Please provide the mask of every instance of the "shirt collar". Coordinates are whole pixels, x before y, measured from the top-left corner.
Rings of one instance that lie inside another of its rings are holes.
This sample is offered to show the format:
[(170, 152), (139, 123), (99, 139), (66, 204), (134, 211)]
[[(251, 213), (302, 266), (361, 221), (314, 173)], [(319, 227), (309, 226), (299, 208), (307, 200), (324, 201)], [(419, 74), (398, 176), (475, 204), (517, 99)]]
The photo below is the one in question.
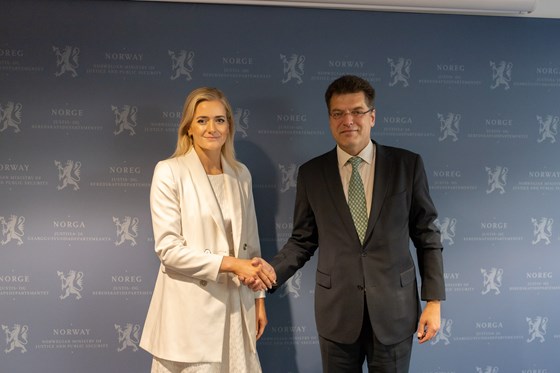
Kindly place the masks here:
[[(373, 161), (374, 153), (374, 149), (373, 142), (369, 141), (365, 148), (359, 153), (357, 155), (364, 161), (370, 165)], [(342, 168), (348, 161), (352, 156), (346, 152), (341, 148), (337, 145), (336, 150), (337, 148), (337, 156), (339, 168)]]

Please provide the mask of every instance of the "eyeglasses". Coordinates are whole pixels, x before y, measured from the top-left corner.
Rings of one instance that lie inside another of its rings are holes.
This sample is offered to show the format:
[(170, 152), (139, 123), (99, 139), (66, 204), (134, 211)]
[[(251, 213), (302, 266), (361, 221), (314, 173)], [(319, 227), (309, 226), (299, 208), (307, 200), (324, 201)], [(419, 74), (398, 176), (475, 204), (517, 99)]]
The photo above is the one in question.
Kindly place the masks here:
[(329, 113), (330, 117), (336, 120), (343, 118), (348, 112), (353, 118), (360, 118), (364, 116), (366, 114), (373, 111), (375, 109), (373, 108), (370, 109), (366, 111), (356, 110), (348, 110), (344, 111), (338, 110), (333, 110), (333, 111)]

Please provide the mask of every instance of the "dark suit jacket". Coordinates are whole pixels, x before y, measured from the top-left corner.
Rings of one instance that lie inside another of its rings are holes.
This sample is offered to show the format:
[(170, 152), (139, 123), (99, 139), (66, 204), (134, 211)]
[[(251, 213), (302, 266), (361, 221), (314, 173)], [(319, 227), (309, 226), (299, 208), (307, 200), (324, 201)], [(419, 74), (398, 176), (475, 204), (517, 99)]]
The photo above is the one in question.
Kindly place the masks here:
[(407, 150), (377, 145), (373, 199), (364, 245), (360, 243), (344, 193), (338, 169), (336, 148), (301, 165), (298, 174), (292, 236), (271, 262), (276, 271), (278, 286), (288, 280), (319, 249), (315, 293), (315, 316), (318, 332), (322, 337), (340, 343), (351, 343), (356, 341), (360, 333), (365, 300), (375, 335), (385, 345), (393, 344), (408, 338), (416, 331), (421, 310), (418, 292), (415, 263), (409, 248), (409, 238), (414, 243), (421, 282), (421, 299), (426, 300), (445, 299), (443, 272), (442, 248), (439, 230), (434, 224), (437, 213), (429, 194), (427, 179), (421, 157)]

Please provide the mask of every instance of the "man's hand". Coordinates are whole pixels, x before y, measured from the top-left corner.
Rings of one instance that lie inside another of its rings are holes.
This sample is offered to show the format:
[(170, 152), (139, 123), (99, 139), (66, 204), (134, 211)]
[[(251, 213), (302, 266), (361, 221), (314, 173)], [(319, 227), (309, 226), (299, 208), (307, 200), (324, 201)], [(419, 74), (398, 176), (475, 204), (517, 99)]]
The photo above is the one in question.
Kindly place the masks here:
[(258, 269), (256, 278), (255, 276), (251, 278), (242, 276), (238, 276), (241, 282), (252, 290), (255, 291), (270, 289), (276, 284), (276, 274), (273, 267), (267, 262), (263, 259), (258, 257), (254, 257), (251, 261), (251, 265), (257, 269)]
[(433, 300), (427, 302), (426, 306), (421, 315), (417, 332), (417, 336), (420, 344), (427, 342), (431, 339), (436, 335), (440, 328), (441, 323), (441, 319), (440, 300)]

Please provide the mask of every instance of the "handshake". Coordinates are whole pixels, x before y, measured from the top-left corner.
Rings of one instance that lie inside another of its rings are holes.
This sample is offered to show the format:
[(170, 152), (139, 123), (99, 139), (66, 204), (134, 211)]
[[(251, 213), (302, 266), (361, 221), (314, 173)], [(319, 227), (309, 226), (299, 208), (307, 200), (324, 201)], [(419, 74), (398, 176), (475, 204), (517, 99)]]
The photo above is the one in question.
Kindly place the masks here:
[(269, 290), (273, 288), (276, 284), (277, 277), (274, 268), (267, 262), (263, 258), (256, 257), (245, 261), (245, 265), (242, 273), (237, 274), (240, 282), (254, 291)]

